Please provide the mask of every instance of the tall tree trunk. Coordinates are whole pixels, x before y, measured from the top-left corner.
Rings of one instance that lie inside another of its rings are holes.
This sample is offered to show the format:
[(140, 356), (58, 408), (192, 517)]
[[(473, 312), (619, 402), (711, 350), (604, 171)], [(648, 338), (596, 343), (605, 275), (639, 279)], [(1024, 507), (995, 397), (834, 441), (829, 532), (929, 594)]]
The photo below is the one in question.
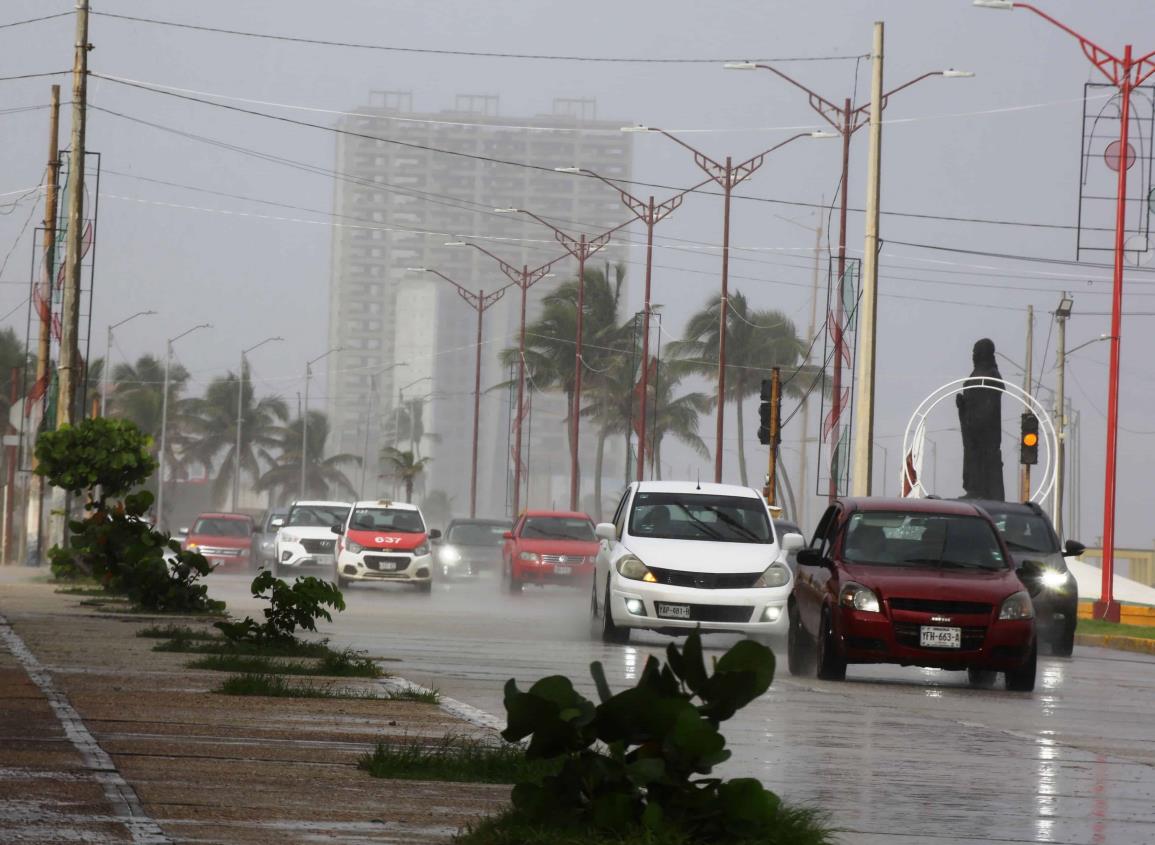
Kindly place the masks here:
[(599, 429), (597, 443), (594, 485), (594, 508), (598, 522), (603, 520), (602, 489), (604, 456), (607, 432), (604, 427)]
[(405, 484), (406, 502), (412, 503), (413, 497), (414, 481), (412, 477), (405, 477)]
[(655, 480), (662, 480), (661, 459), (661, 447), (662, 439), (658, 436), (653, 445), (653, 463)]
[(748, 486), (748, 481), (745, 448), (744, 431), (744, 419), (742, 393), (738, 392), (735, 399), (738, 442), (738, 457), (740, 473), (740, 478), (742, 486)]

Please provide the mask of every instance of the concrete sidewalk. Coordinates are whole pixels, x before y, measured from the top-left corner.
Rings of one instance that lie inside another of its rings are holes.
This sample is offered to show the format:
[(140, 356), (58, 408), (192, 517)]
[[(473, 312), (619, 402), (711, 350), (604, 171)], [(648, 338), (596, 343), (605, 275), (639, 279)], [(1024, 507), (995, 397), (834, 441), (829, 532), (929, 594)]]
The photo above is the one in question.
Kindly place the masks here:
[[(399, 735), (440, 737), (449, 732), (474, 734), (481, 730), (435, 705), (408, 702), (230, 697), (209, 692), (225, 674), (183, 668), (195, 655), (152, 652), (157, 640), (136, 637), (136, 630), (150, 624), (208, 625), (201, 619), (144, 616), (81, 605), (81, 597), (58, 594), (35, 569), (0, 569), (0, 843), (369, 843), (445, 843), (466, 822), (501, 809), (508, 799), (509, 787), (374, 779), (356, 768), (357, 759), (382, 738)], [(374, 686), (374, 681), (341, 679), (341, 686)]]

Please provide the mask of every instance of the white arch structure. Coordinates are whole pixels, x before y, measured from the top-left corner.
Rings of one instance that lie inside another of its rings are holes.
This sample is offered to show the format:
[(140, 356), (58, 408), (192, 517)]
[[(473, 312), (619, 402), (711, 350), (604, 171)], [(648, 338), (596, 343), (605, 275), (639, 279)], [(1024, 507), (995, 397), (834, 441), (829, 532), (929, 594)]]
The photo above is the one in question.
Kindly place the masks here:
[(1055, 460), (1057, 437), (1050, 415), (1042, 404), (1019, 386), (1001, 379), (985, 377), (979, 378), (969, 377), (948, 382), (927, 396), (912, 415), (905, 429), (901, 456), (900, 491), (908, 490), (907, 497), (920, 498), (930, 495), (922, 483), (922, 468), (927, 420), (933, 410), (946, 399), (970, 390), (996, 390), (1012, 398), (1037, 417), (1044, 455), (1043, 469), (1030, 496), (1030, 500), (1041, 504), (1053, 494), (1056, 481), (1057, 467)]

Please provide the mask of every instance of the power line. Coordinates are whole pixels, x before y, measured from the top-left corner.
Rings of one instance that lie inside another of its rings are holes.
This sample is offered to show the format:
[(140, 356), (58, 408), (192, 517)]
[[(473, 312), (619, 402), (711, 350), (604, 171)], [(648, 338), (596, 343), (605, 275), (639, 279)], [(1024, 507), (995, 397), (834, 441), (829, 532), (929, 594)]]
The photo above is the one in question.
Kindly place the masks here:
[[(925, 244), (889, 239), (885, 239), (885, 243), (894, 244), (922, 249), (1005, 259), (1028, 262), (1054, 264), (1065, 266), (1086, 267), (1098, 269), (1113, 269), (1113, 265), (1077, 261), (1072, 259), (1059, 259), (1000, 252), (989, 251), (933, 244)], [(1150, 272), (1155, 272), (1155, 268), (1127, 267), (1127, 271)]]
[(46, 72), (34, 73), (10, 76), (0, 77), (0, 82), (30, 79), (48, 77), (67, 75), (72, 71), (67, 71)]
[[(128, 21), (218, 34), (321, 46), (403, 53), (490, 58), (602, 63), (657, 64), (718, 64), (735, 60), (734, 56), (718, 58), (609, 57), (455, 50), (381, 45), (290, 36), (183, 23), (174, 21), (112, 13), (93, 10), (92, 15)], [(831, 56), (760, 58), (751, 61), (782, 63), (853, 60), (861, 57), (857, 55), (833, 55)]]
[(63, 12), (37, 17), (0, 24), (0, 29), (6, 29), (35, 23), (73, 15), (73, 10), (69, 10)]

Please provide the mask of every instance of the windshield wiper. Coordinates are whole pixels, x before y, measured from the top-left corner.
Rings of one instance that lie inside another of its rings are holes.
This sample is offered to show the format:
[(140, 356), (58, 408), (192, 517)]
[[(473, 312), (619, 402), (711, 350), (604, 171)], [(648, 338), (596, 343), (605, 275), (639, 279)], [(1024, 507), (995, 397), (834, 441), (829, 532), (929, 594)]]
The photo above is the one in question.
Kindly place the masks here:
[(931, 565), (941, 566), (947, 568), (963, 568), (968, 569), (973, 568), (986, 569), (989, 568), (977, 563), (970, 563), (946, 559), (932, 558), (909, 558), (902, 561), (905, 563)]
[(706, 509), (715, 514), (719, 520), (743, 533), (747, 537), (760, 542), (761, 538), (747, 527), (723, 512), (712, 506), (706, 506)]
[(681, 509), (690, 520), (699, 526), (704, 533), (711, 539), (720, 540), (724, 539), (720, 533), (707, 523), (694, 516), (683, 504), (676, 505)]

